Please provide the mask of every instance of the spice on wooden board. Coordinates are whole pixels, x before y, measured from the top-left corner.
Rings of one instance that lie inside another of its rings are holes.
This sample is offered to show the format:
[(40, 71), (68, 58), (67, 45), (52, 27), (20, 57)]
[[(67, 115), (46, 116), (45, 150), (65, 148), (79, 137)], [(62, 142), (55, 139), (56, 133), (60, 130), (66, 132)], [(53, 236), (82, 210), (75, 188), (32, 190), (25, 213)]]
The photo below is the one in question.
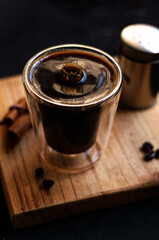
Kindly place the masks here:
[(154, 149), (154, 147), (152, 143), (150, 142), (145, 142), (142, 144), (142, 148), (141, 146), (140, 150), (145, 153), (144, 158), (143, 157), (144, 161), (151, 161), (153, 159), (159, 159), (159, 150), (158, 148), (155, 152)]
[(43, 176), (44, 172), (43, 168), (39, 167), (40, 168), (36, 168), (35, 171), (35, 177), (38, 178)]
[(49, 190), (54, 184), (54, 181), (50, 179), (44, 179), (42, 183), (42, 185), (45, 190)]
[(154, 147), (152, 143), (148, 142), (144, 142), (141, 148), (141, 152), (142, 151), (145, 153), (147, 153), (153, 150)]
[(3, 120), (4, 124), (7, 124), (9, 126), (13, 124), (20, 114), (25, 113), (23, 112), (28, 112), (28, 109), (27, 104), (25, 98), (20, 98), (14, 105), (10, 106), (9, 110), (8, 111)]
[(6, 114), (1, 122), (1, 124), (3, 124), (7, 125), (8, 128), (7, 131), (9, 137), (15, 140), (20, 139), (25, 132), (31, 127), (31, 123), (27, 105), (26, 100), (25, 98), (20, 98), (16, 103), (9, 107), (7, 114)]
[(146, 153), (144, 157), (145, 162), (146, 161), (149, 161), (153, 159), (154, 157), (155, 159), (155, 155), (156, 155), (154, 151), (153, 151)]
[(159, 149), (157, 149), (155, 153), (156, 153), (155, 158), (158, 159), (159, 159)]
[(19, 140), (26, 131), (28, 129), (31, 127), (31, 123), (30, 119), (29, 114), (25, 113), (21, 115), (17, 118), (17, 119), (11, 126), (8, 130), (8, 132), (9, 136), (15, 139), (17, 139), (18, 138)]

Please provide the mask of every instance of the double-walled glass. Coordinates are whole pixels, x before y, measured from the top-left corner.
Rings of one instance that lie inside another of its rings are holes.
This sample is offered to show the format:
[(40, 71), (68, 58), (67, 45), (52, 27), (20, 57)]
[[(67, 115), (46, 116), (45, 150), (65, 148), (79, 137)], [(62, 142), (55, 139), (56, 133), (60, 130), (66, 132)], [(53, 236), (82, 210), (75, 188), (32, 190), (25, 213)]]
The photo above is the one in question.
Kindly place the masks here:
[[(41, 157), (53, 166), (58, 170), (69, 172), (76, 172), (87, 169), (94, 165), (101, 157), (106, 146), (112, 126), (119, 99), (121, 87), (121, 73), (120, 68), (113, 58), (105, 52), (95, 48), (87, 46), (74, 44), (68, 44), (66, 45), (60, 45), (46, 49), (38, 53), (28, 61), (23, 71), (23, 82), (26, 94), (32, 123), (37, 140)], [(90, 101), (89, 103), (79, 103), (70, 104), (63, 102), (57, 102), (52, 99), (46, 97), (39, 93), (33, 84), (32, 77), (35, 70), (40, 64), (40, 63), (50, 55), (59, 52), (71, 51), (82, 51), (104, 57), (107, 62), (114, 72), (112, 79), (115, 83), (114, 88), (105, 96), (94, 101)], [(104, 159), (107, 161), (110, 159)]]

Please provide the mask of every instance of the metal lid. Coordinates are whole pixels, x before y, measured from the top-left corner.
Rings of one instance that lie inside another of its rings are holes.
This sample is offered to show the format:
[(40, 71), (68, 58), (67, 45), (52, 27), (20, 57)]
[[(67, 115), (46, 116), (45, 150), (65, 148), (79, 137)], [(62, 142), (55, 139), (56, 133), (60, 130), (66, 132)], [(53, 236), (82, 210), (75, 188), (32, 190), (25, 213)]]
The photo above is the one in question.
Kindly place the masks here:
[(128, 57), (134, 60), (144, 62), (154, 61), (159, 59), (159, 28), (146, 24), (135, 24), (127, 26), (123, 29), (120, 36), (121, 40), (120, 50)]

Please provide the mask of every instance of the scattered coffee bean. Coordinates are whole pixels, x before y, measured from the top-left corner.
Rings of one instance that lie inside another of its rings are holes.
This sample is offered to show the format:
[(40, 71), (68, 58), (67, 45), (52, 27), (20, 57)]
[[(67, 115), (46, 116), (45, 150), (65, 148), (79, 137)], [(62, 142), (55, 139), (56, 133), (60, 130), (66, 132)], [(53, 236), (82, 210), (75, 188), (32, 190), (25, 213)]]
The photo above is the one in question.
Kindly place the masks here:
[(157, 149), (155, 153), (155, 158), (158, 159), (159, 159), (159, 149)]
[(155, 159), (156, 153), (153, 151), (146, 153), (144, 157), (145, 162), (146, 161), (149, 161), (153, 159), (154, 157)]
[(43, 176), (44, 172), (43, 168), (38, 168), (36, 169), (35, 170), (35, 174), (36, 178)]
[(153, 147), (152, 143), (148, 142), (147, 142), (143, 143), (143, 144), (141, 148), (141, 152), (142, 151), (146, 153), (148, 153), (152, 151), (154, 146)]
[(44, 189), (48, 190), (49, 189), (54, 185), (54, 181), (49, 179), (44, 179), (46, 180), (43, 180), (42, 184)]

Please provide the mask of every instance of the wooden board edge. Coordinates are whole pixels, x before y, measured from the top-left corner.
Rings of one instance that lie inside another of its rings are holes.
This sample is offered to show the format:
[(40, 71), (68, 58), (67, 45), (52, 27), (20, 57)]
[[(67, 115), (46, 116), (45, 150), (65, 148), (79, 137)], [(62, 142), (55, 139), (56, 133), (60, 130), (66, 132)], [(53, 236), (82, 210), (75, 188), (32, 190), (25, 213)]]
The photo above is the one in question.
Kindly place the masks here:
[(20, 81), (21, 78), (22, 80), (22, 74), (17, 74), (15, 75), (7, 76), (0, 78), (0, 82), (3, 81), (12, 81), (16, 80)]
[(8, 208), (8, 209), (10, 216), (14, 215), (14, 211), (12, 205), (10, 196), (9, 191), (7, 187), (6, 181), (4, 176), (4, 172), (3, 174), (1, 163), (0, 166), (0, 177), (1, 183), (3, 190), (4, 195)]
[(35, 225), (41, 224), (53, 220), (81, 214), (90, 212), (106, 208), (108, 208), (134, 202), (157, 197), (159, 196), (159, 183), (157, 180), (156, 183), (145, 184), (141, 190), (140, 186), (135, 189), (129, 189), (131, 190), (126, 189), (120, 192), (116, 191), (110, 194), (104, 194), (96, 197), (79, 200), (75, 202), (70, 202), (66, 204), (62, 204), (54, 206), (50, 206), (46, 208), (42, 208), (31, 211), (25, 212), (20, 214), (12, 215), (11, 218), (14, 229), (19, 229), (29, 227)]

